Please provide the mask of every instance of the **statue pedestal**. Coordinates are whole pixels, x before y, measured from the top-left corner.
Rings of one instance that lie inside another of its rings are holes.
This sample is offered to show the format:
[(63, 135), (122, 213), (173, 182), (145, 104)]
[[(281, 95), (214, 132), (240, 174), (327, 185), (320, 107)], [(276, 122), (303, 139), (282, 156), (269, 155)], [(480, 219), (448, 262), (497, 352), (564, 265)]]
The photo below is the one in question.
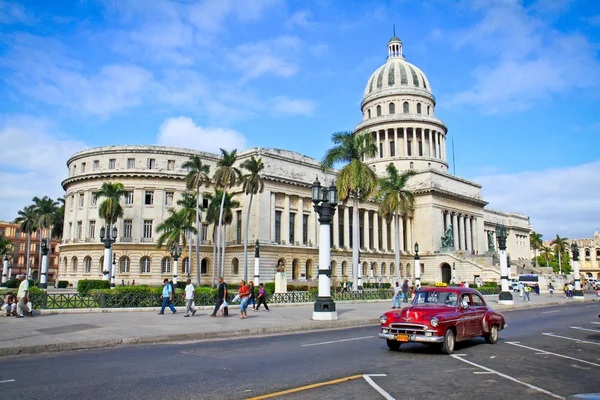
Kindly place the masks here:
[(286, 273), (284, 272), (277, 272), (275, 276), (275, 293), (287, 293), (287, 280)]

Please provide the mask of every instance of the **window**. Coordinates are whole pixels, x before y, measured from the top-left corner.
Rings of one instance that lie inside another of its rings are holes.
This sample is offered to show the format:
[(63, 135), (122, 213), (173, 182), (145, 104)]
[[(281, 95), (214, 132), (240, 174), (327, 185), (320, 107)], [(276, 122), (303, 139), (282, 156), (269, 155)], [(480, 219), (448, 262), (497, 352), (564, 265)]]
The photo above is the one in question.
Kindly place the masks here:
[(412, 142), (411, 140), (407, 140), (407, 150), (408, 156), (412, 156)]
[(76, 165), (73, 165), (72, 175), (75, 175), (76, 173)]
[(86, 169), (86, 164), (85, 162), (81, 164), (81, 173), (84, 173)]
[(77, 266), (78, 262), (77, 257), (73, 257), (72, 260), (72, 272), (75, 273), (77, 272), (78, 264)]
[(347, 276), (348, 274), (348, 265), (346, 261), (343, 261), (342, 264), (342, 276)]
[(91, 195), (91, 204), (92, 206), (96, 206), (97, 204), (97, 194), (92, 192)]
[(379, 154), (380, 158), (383, 158), (383, 142), (380, 142), (379, 145)]
[(421, 103), (417, 103), (417, 113), (420, 114), (421, 114)]
[(116, 159), (109, 159), (109, 165), (108, 169), (115, 169), (116, 167)]
[(282, 242), (281, 241), (281, 218), (282, 212), (280, 211), (276, 211), (275, 214), (275, 241), (278, 243)]
[(151, 220), (144, 220), (143, 225), (143, 238), (151, 238), (152, 236), (153, 229), (152, 228), (153, 221)]
[(585, 257), (590, 257), (590, 251), (589, 249), (585, 249)]
[(182, 273), (185, 275), (189, 275), (190, 273), (190, 259), (191, 258), (187, 257), (183, 259), (182, 266)]
[(208, 272), (208, 261), (205, 257), (201, 262), (201, 274), (207, 274)]
[(130, 271), (130, 259), (127, 257), (121, 257), (119, 264), (120, 264), (120, 273), (129, 273)]
[(408, 102), (404, 102), (403, 105), (403, 113), (409, 113), (409, 104)]
[(201, 233), (201, 241), (207, 241), (208, 239), (208, 224), (204, 223), (202, 224)]
[(91, 273), (92, 261), (91, 257), (90, 256), (86, 256), (84, 260), (84, 273)]
[(243, 211), (240, 210), (236, 211), (236, 240), (239, 244), (240, 243), (242, 239), (242, 212)]
[(337, 210), (339, 218), (338, 219), (338, 237), (339, 247), (342, 248), (344, 247), (344, 224), (343, 219), (344, 221), (343, 212), (344, 208), (340, 206)]
[(202, 208), (207, 209), (209, 206), (209, 200), (207, 198), (203, 198), (202, 201)]
[(174, 192), (165, 192), (165, 205), (168, 206), (172, 206), (173, 204)]
[(89, 221), (89, 237), (90, 239), (94, 239), (95, 237), (95, 222), (96, 221), (93, 220)]
[(377, 116), (381, 116), (381, 107), (379, 104), (376, 109), (377, 113)]
[(482, 298), (479, 296), (475, 294), (472, 294), (472, 298), (474, 306), (485, 306), (485, 304)]
[(395, 105), (394, 103), (390, 103), (389, 106), (389, 114), (395, 114)]
[(126, 205), (130, 205), (134, 203), (134, 192), (132, 191), (127, 191), (124, 197), (125, 197), (125, 203)]
[(309, 216), (307, 215), (303, 215), (303, 222), (302, 220), (303, 228), (303, 238), (302, 238), (304, 246), (305, 245), (307, 245), (308, 241), (308, 222)]
[(130, 169), (134, 169), (135, 167), (135, 158), (128, 158), (127, 161), (127, 168)]
[(367, 110), (368, 116), (369, 120), (371, 117), (371, 110), (369, 109)]
[(140, 263), (140, 273), (144, 274), (145, 273), (150, 273), (150, 258), (146, 256), (145, 256), (141, 258)]
[(73, 195), (71, 196), (70, 197), (70, 209), (73, 209), (75, 201), (75, 196)]
[(100, 169), (100, 161), (98, 160), (94, 160), (93, 163), (93, 170), (96, 171)]
[(430, 115), (430, 106), (427, 106), (427, 115)]
[(82, 221), (78, 221), (77, 224), (77, 239), (82, 239)]
[(233, 258), (232, 263), (232, 274), (234, 275), (238, 275), (239, 273), (239, 261), (237, 258)]
[(155, 159), (148, 159), (147, 162), (147, 169), (155, 169), (156, 163)]
[(395, 141), (390, 141), (390, 156), (393, 157), (395, 156)]
[(84, 193), (80, 193), (79, 196), (79, 206), (80, 208), (84, 206)]
[(124, 233), (123, 238), (130, 239), (131, 239), (132, 235), (132, 221), (131, 219), (127, 219), (125, 220), (124, 221), (124, 230), (123, 228)]
[(72, 238), (72, 233), (73, 231), (72, 226), (72, 222), (69, 222), (69, 226), (68, 233), (67, 231), (68, 236)]
[(170, 274), (171, 272), (171, 260), (169, 257), (165, 257), (162, 259), (161, 266), (161, 270), (162, 274)]
[(414, 165), (414, 163), (412, 162), (410, 162), (409, 169), (413, 169)]
[(167, 170), (169, 170), (173, 171), (175, 168), (175, 160), (168, 160), (167, 163)]
[(596, 257), (600, 257), (600, 249), (597, 249), (596, 252)]
[(294, 213), (289, 213), (289, 238), (290, 244), (294, 244), (295, 238), (295, 220), (296, 214)]
[(423, 143), (422, 141), (418, 141), (418, 152), (419, 156), (423, 156)]
[(145, 191), (145, 197), (144, 204), (147, 205), (153, 205), (154, 192), (152, 191)]

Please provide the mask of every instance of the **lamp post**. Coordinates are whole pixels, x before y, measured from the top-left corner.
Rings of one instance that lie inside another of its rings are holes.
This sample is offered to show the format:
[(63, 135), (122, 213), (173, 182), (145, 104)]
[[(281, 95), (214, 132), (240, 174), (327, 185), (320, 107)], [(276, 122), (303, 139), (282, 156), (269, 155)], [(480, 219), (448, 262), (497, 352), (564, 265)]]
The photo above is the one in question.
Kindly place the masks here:
[(3, 262), (2, 279), (1, 284), (2, 282), (2, 287), (6, 287), (8, 267), (8, 256), (5, 254), (3, 258)]
[(578, 245), (574, 242), (572, 242), (571, 247), (573, 263), (574, 281), (575, 289), (573, 294), (573, 298), (579, 300), (584, 300), (584, 293), (581, 286), (581, 282), (578, 263), (579, 259), (579, 252)]
[(117, 235), (117, 229), (114, 225), (111, 231), (109, 224), (107, 229), (103, 226), (100, 230), (100, 238), (105, 247), (104, 252), (103, 278), (103, 280), (109, 280), (111, 273), (112, 249), (112, 244), (116, 241)]
[(455, 262), (453, 262), (452, 269), (452, 283), (455, 284), (456, 284), (456, 271)]
[(179, 258), (182, 254), (182, 250), (178, 243), (174, 243), (171, 247), (170, 250), (170, 254), (174, 261), (173, 282), (176, 285), (178, 281), (178, 275), (177, 277), (178, 267), (178, 260)]
[(513, 297), (512, 293), (509, 291), (508, 280), (508, 267), (506, 247), (507, 234), (505, 226), (496, 226), (496, 234), (500, 256), (500, 263), (501, 285), (501, 292), (499, 295), (499, 304), (514, 304)]
[(9, 280), (12, 279), (12, 275), (13, 259), (12, 257), (9, 257), (8, 272), (8, 278)]
[(258, 288), (260, 281), (259, 271), (260, 265), (260, 246), (259, 241), (260, 240), (256, 239), (255, 245), (255, 249), (254, 270), (254, 286)]
[(329, 188), (321, 186), (317, 178), (312, 186), (312, 199), (315, 210), (319, 217), (319, 255), (318, 278), (318, 296), (314, 305), (313, 320), (338, 320), (335, 303), (331, 297), (331, 263), (330, 232), (332, 220), (335, 213), (338, 202), (337, 188), (333, 183)]
[(47, 282), (48, 260), (48, 250), (49, 252), (48, 243), (48, 239), (41, 240), (42, 262), (40, 278), (40, 288), (45, 289), (47, 288)]
[(510, 282), (511, 276), (511, 259), (510, 254), (507, 253), (507, 275)]
[(418, 289), (420, 288), (421, 284), (420, 280), (421, 272), (420, 257), (418, 253), (419, 251), (419, 247), (418, 242), (415, 242), (414, 248), (415, 252), (414, 262), (415, 274), (414, 273), (415, 279), (415, 288)]
[(112, 257), (111, 279), (111, 287), (115, 287), (116, 285), (115, 275), (116, 273), (116, 253), (113, 252)]

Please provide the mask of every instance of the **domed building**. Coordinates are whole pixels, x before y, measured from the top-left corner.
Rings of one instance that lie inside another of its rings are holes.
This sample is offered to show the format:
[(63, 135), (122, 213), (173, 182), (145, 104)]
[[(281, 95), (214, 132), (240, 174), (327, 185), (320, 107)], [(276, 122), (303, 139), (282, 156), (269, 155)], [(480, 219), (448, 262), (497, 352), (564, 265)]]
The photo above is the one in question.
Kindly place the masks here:
[[(404, 60), (402, 42), (395, 36), (388, 42), (388, 59), (367, 81), (361, 108), (363, 119), (355, 129), (355, 134), (372, 135), (379, 149), (377, 156), (366, 161), (381, 177), (389, 163), (394, 163), (399, 170), (413, 169), (417, 174), (408, 183), (415, 196), (415, 210), (400, 220), (401, 275), (410, 279), (414, 276), (414, 244), (419, 243), (421, 282), (500, 280), (494, 234), (498, 224), (508, 228), (507, 250), (517, 265), (530, 262), (529, 221), (525, 215), (486, 209), (480, 184), (449, 174), (446, 153), (447, 126), (434, 114), (436, 102), (426, 75), (419, 68)], [(63, 182), (66, 201), (64, 237), (61, 247), (60, 279), (76, 282), (81, 279), (101, 279), (104, 248), (98, 236), (103, 223), (98, 216), (98, 202), (94, 195), (104, 182), (122, 182), (128, 194), (122, 199), (125, 215), (116, 223), (119, 233), (114, 247), (117, 281), (157, 284), (172, 276), (194, 276), (200, 267), (202, 284), (209, 284), (215, 274), (213, 267), (213, 226), (202, 223), (199, 267), (185, 247), (177, 271), (173, 271), (173, 261), (167, 248), (158, 248), (156, 227), (167, 217), (169, 208), (178, 208), (177, 202), (185, 191), (185, 171), (181, 166), (193, 155), (198, 155), (211, 168), (210, 175), (214, 173), (218, 155), (187, 149), (153, 146), (111, 146), (85, 150), (75, 154), (68, 160), (69, 176)], [(261, 157), (265, 167), (262, 174), (265, 184), (264, 191), (255, 196), (249, 210), (249, 197), (238, 187), (231, 190), (241, 207), (233, 210), (233, 222), (226, 228), (225, 280), (236, 281), (244, 276), (243, 239), (246, 217), (250, 212), (249, 257), (253, 258), (254, 244), (258, 239), (261, 250), (260, 281), (273, 281), (278, 261), (283, 261), (289, 278), (297, 282), (316, 280), (317, 273), (319, 233), (317, 217), (311, 201), (311, 185), (316, 175), (321, 182), (332, 183), (336, 173), (322, 174), (318, 160), (291, 151), (275, 149), (255, 148), (238, 153), (238, 165), (250, 157)], [(396, 243), (393, 226), (380, 216), (376, 202), (364, 201), (360, 204), (360, 274), (363, 282), (391, 282), (395, 272), (394, 247)], [(332, 279), (337, 282), (352, 279), (352, 207), (350, 203), (339, 205), (333, 219), (331, 234), (332, 258)], [(249, 276), (253, 277), (253, 259), (249, 264)], [(213, 188), (203, 188), (204, 194), (212, 194)]]

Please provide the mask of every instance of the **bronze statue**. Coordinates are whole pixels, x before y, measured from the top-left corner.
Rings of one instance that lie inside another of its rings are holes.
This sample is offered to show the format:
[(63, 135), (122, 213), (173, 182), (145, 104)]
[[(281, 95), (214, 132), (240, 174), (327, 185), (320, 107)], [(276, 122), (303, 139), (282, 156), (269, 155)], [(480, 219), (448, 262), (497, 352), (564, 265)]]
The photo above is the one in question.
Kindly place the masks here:
[(451, 223), (446, 230), (443, 237), (441, 239), (442, 244), (442, 248), (450, 248), (454, 247), (453, 231), (453, 227)]
[(495, 250), (494, 238), (493, 233), (492, 231), (488, 231), (487, 236), (488, 234), (488, 251), (490, 252), (494, 252)]

